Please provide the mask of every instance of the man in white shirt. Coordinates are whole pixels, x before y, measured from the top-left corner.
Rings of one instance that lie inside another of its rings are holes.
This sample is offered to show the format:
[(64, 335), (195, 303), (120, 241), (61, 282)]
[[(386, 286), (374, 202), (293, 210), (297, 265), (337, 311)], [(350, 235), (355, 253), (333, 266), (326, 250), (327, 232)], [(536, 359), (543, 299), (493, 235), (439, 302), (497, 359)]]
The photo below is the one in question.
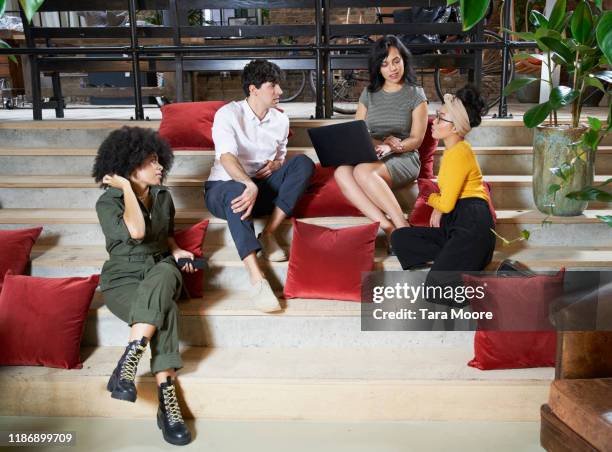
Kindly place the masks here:
[[(279, 84), (282, 75), (278, 66), (265, 60), (253, 60), (245, 67), (242, 76), (242, 84), (247, 98), (242, 101), (229, 103), (217, 111), (213, 124), (212, 135), (215, 146), (215, 161), (208, 180), (205, 184), (205, 202), (208, 209), (213, 215), (226, 220), (240, 256), (248, 271), (252, 286), (250, 295), (258, 308), (266, 313), (280, 310), (280, 305), (257, 261), (256, 254), (261, 250), (264, 257), (272, 261), (287, 261), (286, 252), (279, 245), (274, 235), (283, 220), (290, 216), (297, 202), (307, 186), (314, 169), (314, 162), (302, 154), (285, 162), (290, 121), (288, 117), (275, 108), (278, 104), (282, 91)], [(255, 234), (252, 216), (271, 215), (258, 240)]]

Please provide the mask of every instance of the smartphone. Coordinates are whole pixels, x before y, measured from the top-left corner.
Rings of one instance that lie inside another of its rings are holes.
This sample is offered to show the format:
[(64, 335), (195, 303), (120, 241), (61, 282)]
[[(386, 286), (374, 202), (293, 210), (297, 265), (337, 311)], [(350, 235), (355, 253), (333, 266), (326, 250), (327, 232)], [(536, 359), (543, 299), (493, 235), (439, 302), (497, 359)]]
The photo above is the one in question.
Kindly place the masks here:
[(191, 263), (193, 267), (197, 269), (202, 270), (207, 267), (206, 266), (207, 264), (205, 259), (203, 258), (190, 259), (188, 258), (180, 258), (176, 261), (178, 268), (183, 268), (186, 264)]

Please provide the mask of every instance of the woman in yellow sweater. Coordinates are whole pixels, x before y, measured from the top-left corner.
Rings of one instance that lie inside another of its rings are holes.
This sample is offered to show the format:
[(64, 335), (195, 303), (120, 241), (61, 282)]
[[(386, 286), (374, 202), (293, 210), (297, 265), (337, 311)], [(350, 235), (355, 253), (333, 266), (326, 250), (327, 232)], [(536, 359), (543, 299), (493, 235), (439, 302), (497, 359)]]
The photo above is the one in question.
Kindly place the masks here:
[(488, 196), (484, 188), (481, 170), (470, 145), (465, 139), (468, 132), (480, 124), (485, 107), (485, 103), (475, 88), (468, 86), (461, 89), (454, 95), (448, 94), (444, 96), (444, 103), (437, 113), (432, 129), (433, 137), (444, 141), (445, 148), (438, 176), (439, 193), (434, 193), (429, 196), (427, 203), (434, 209), (430, 219), (430, 227), (408, 227), (397, 229), (391, 236), (392, 246), (404, 270), (421, 266), (433, 260), (432, 271), (443, 272), (455, 272), (451, 280), (459, 282), (458, 271), (482, 271), (491, 260), (495, 246), (495, 236), (491, 230), (495, 225), (487, 202)]

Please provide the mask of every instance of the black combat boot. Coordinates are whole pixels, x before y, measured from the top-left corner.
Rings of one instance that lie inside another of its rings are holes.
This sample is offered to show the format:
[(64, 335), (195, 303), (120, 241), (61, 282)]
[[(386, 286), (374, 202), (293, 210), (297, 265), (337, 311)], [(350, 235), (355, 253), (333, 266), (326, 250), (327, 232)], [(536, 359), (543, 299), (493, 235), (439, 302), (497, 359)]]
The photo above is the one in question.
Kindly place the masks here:
[(107, 390), (111, 393), (111, 397), (117, 399), (135, 402), (137, 395), (137, 391), (134, 382), (139, 361), (145, 351), (147, 344), (147, 338), (143, 337), (139, 340), (135, 340), (129, 343), (111, 376), (107, 385)]
[(166, 382), (161, 384), (158, 389), (159, 401), (159, 406), (157, 414), (157, 422), (158, 426), (162, 431), (164, 439), (169, 443), (176, 445), (185, 445), (191, 443), (191, 434), (186, 424), (183, 419), (176, 393), (176, 387), (168, 375)]

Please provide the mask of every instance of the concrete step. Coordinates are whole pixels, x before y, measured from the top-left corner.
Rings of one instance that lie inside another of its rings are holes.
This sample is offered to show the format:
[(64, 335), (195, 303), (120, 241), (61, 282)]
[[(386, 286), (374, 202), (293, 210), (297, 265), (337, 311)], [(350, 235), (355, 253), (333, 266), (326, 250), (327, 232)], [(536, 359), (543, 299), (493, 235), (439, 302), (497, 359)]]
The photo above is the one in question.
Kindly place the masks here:
[[(271, 314), (264, 314), (254, 309), (246, 291), (224, 290), (207, 290), (203, 298), (178, 301), (181, 344), (188, 346), (227, 347), (293, 347), (297, 348), (320, 347), (335, 347), (342, 348), (361, 347), (406, 348), (436, 346), (469, 346), (473, 341), (473, 332), (393, 331), (361, 331), (360, 303), (332, 300), (291, 299), (281, 301), (284, 310)], [(86, 323), (82, 345), (97, 346), (122, 346), (129, 335), (129, 327), (111, 313), (104, 304), (102, 293), (97, 291)]]
[[(449, 450), (470, 451), (483, 451), (483, 445), (494, 444), (496, 452), (541, 452), (539, 444), (540, 422), (442, 421), (414, 421), (364, 422), (326, 421), (322, 422), (289, 420), (285, 421), (222, 420), (196, 419), (187, 421), (194, 435), (193, 443), (180, 449), (185, 451), (212, 452), (234, 452), (239, 451), (262, 452), (291, 450), (291, 452), (349, 452), (413, 451), (444, 452)], [(0, 418), (4, 430), (13, 432), (26, 431), (34, 424), (39, 431), (56, 431), (59, 424), (65, 431), (78, 432), (78, 443), (70, 452), (89, 452), (98, 450), (101, 443), (106, 450), (119, 451), (130, 447), (130, 452), (143, 452), (164, 449), (163, 440), (153, 417), (141, 419), (131, 419), (129, 423), (122, 418), (14, 416)], [(172, 446), (165, 446), (165, 451)]]
[[(556, 270), (562, 267), (575, 270), (586, 269), (592, 270), (605, 269), (609, 270), (612, 265), (612, 246), (527, 246), (523, 244), (517, 244), (510, 247), (498, 247), (488, 268), (492, 271), (504, 258), (513, 258), (536, 270)], [(103, 264), (108, 257), (103, 245), (63, 246), (36, 245), (31, 252), (32, 266), (32, 276), (51, 277), (84, 276), (100, 272)], [(234, 247), (225, 246), (205, 245), (204, 254), (209, 260), (209, 269), (203, 273), (204, 283), (207, 288), (225, 290), (247, 290), (250, 286), (247, 273)], [(261, 260), (261, 265), (273, 287), (280, 291), (286, 282), (288, 262), (269, 262)], [(374, 262), (374, 270), (389, 271), (400, 271), (401, 267), (396, 257), (388, 256), (385, 249), (377, 248)]]
[[(0, 175), (57, 175), (90, 176), (97, 149), (93, 148), (76, 149), (66, 148), (0, 148)], [(498, 147), (473, 147), (483, 174), (491, 175), (532, 175), (532, 146), (508, 146)], [(174, 150), (175, 160), (170, 176), (187, 176), (208, 174), (214, 160), (214, 151), (209, 149), (195, 150)], [(612, 174), (612, 146), (600, 146), (596, 161), (595, 174)], [(292, 147), (287, 150), (289, 158), (296, 155), (305, 154), (318, 163), (317, 155), (312, 147)], [(434, 171), (437, 175), (443, 148), (438, 148), (435, 155)]]
[[(470, 345), (455, 347), (429, 347), (425, 349), (335, 348), (182, 348), (183, 365), (179, 381), (186, 417), (222, 419), (360, 420), (365, 421), (400, 420), (443, 420), (534, 421), (539, 418), (539, 406), (546, 401), (554, 370), (550, 368), (508, 370), (484, 372), (466, 366), (473, 353)], [(0, 416), (92, 416), (133, 418), (154, 416), (157, 398), (154, 379), (148, 371), (148, 359), (142, 359), (137, 379), (139, 403), (131, 404), (111, 399), (104, 387), (122, 352), (122, 347), (83, 348), (84, 366), (79, 370), (13, 366), (0, 368), (0, 384), (5, 398), (0, 406)]]
[[(570, 246), (577, 243), (587, 246), (596, 246), (603, 243), (612, 243), (612, 229), (600, 221), (596, 216), (610, 214), (610, 210), (586, 210), (583, 215), (575, 217), (549, 217), (537, 211), (498, 210), (496, 230), (499, 234), (508, 239), (514, 239), (525, 229), (531, 232), (529, 243), (534, 245), (559, 246)], [(4, 229), (13, 229), (43, 225), (44, 229), (37, 243), (47, 245), (75, 245), (104, 244), (104, 238), (94, 209), (0, 209), (0, 227)], [(206, 210), (184, 210), (180, 209), (176, 211), (175, 223), (179, 229), (196, 223), (203, 219), (209, 220), (205, 243), (211, 245), (230, 245), (234, 243), (228, 229), (226, 221), (215, 217)], [(299, 220), (327, 227), (346, 227), (371, 223), (366, 217), (323, 217), (303, 219)], [(285, 220), (282, 225), (277, 236), (281, 244), (290, 245), (292, 236), (292, 220)], [(255, 228), (258, 233), (265, 226), (266, 218), (255, 219)], [(541, 225), (544, 218), (551, 224)], [(379, 245), (384, 246), (381, 235)]]
[[(57, 175), (90, 176), (97, 150), (96, 148), (46, 148), (0, 148), (0, 175), (26, 174), (31, 175)], [(195, 150), (179, 150), (174, 151), (175, 159), (170, 175), (175, 176), (187, 177), (195, 175), (208, 175), (214, 161), (214, 150), (209, 149)], [(292, 147), (288, 149), (289, 157), (301, 154), (305, 154), (317, 161), (316, 153), (312, 147)]]
[[(72, 147), (77, 148), (98, 147), (110, 131), (125, 125), (158, 129), (160, 121), (88, 120), (51, 120), (38, 122), (26, 121), (5, 121), (0, 126), (0, 143), (6, 147), (50, 147), (59, 148)], [(533, 129), (527, 129), (519, 117), (512, 119), (496, 119), (484, 118), (480, 126), (472, 131), (467, 138), (473, 146), (531, 146), (533, 141)], [(307, 132), (307, 128), (318, 127), (353, 120), (351, 117), (341, 119), (291, 119), (291, 127), (294, 133), (289, 142), (289, 146), (311, 146)], [(612, 136), (608, 136), (602, 145), (612, 145)]]
[[(93, 208), (102, 192), (91, 177), (79, 176), (41, 176), (5, 175), (0, 177), (0, 208), (63, 208), (67, 205), (73, 208)], [(485, 175), (484, 179), (491, 184), (494, 206), (498, 209), (522, 210), (535, 208), (532, 191), (532, 176)], [(175, 205), (178, 209), (201, 209), (204, 205), (203, 186), (206, 176), (168, 177), (165, 184), (171, 188)], [(413, 206), (418, 194), (418, 187), (415, 183), (394, 191), (401, 206), (407, 211)], [(609, 204), (598, 202), (590, 202), (589, 209), (609, 209)], [(600, 175), (594, 177), (596, 183), (601, 183), (612, 176)]]

